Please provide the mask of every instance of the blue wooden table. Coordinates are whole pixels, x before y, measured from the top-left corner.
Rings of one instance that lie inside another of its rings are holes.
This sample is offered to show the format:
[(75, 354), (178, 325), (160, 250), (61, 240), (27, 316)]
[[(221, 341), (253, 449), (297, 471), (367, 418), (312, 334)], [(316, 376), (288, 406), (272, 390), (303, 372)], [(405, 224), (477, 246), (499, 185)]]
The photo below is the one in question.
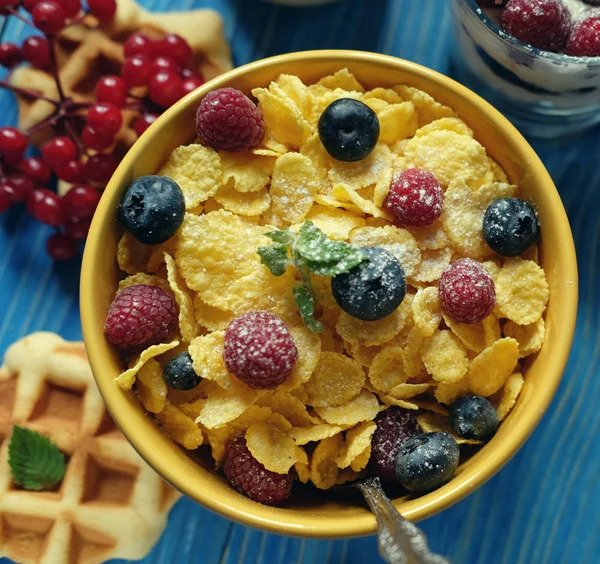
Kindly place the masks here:
[[(574, 345), (566, 372), (551, 408), (528, 442), (497, 476), (463, 502), (421, 524), (434, 550), (449, 556), (455, 564), (583, 564), (600, 562), (600, 285), (597, 276), (600, 271), (600, 223), (597, 212), (600, 195), (600, 130), (563, 142), (532, 142), (558, 186), (573, 227), (580, 268), (580, 308)], [(145, 0), (144, 6), (156, 10), (214, 7), (223, 14), (237, 65), (272, 55), (305, 49), (348, 48), (374, 51), (398, 56), (447, 73), (449, 53), (453, 45), (448, 0), (347, 0), (327, 6), (304, 9), (286, 8), (254, 0)], [(0, 353), (18, 337), (37, 330), (53, 330), (68, 339), (81, 339), (78, 304), (78, 264), (56, 265), (47, 257), (43, 246), (51, 230), (33, 221), (19, 208), (0, 216)], [(180, 501), (172, 513), (166, 533), (145, 563), (261, 564), (353, 564), (378, 562), (375, 538), (328, 541), (298, 540), (255, 531), (220, 518), (187, 500)], [(0, 90), (0, 126), (16, 123), (16, 108), (10, 94)], [(18, 41), (30, 32), (13, 18), (2, 28), (2, 40)]]

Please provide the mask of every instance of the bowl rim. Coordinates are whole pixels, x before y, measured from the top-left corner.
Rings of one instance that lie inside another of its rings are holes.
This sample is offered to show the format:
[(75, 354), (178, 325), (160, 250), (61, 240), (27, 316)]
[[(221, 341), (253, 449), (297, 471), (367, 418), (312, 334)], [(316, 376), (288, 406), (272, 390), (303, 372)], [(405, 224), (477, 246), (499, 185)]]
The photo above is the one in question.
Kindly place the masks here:
[(600, 56), (574, 56), (563, 53), (557, 53), (535, 47), (511, 35), (505, 31), (490, 17), (486, 14), (484, 9), (478, 4), (477, 0), (452, 0), (456, 2), (464, 1), (475, 15), (481, 24), (500, 40), (529, 54), (535, 56), (557, 63), (579, 65), (587, 67), (591, 64), (595, 65), (600, 65)]
[(552, 352), (553, 370), (537, 394), (536, 409), (529, 409), (525, 422), (504, 439), (502, 448), (491, 449), (484, 463), (467, 468), (441, 488), (417, 498), (402, 502), (402, 515), (414, 522), (429, 517), (461, 500), (497, 473), (516, 453), (536, 427), (549, 406), (560, 381), (567, 362), (574, 333), (577, 309), (577, 268), (573, 238), (565, 210), (551, 178), (534, 150), (510, 122), (486, 101), (454, 80), (426, 67), (391, 56), (351, 50), (321, 50), (298, 52), (267, 58), (231, 70), (208, 82), (167, 110), (143, 135), (123, 159), (107, 186), (92, 222), (84, 253), (81, 273), (80, 296), (82, 328), (91, 368), (105, 403), (115, 422), (138, 453), (162, 477), (189, 497), (210, 510), (245, 525), (275, 533), (314, 538), (340, 538), (373, 534), (377, 529), (375, 517), (368, 513), (341, 519), (315, 519), (307, 525), (300, 512), (286, 515), (286, 519), (265, 516), (264, 506), (257, 504), (256, 512), (240, 509), (214, 498), (211, 492), (189, 488), (178, 468), (172, 468), (161, 458), (159, 450), (151, 448), (151, 442), (136, 433), (138, 418), (132, 414), (128, 417), (116, 412), (113, 404), (125, 402), (124, 393), (111, 378), (102, 376), (104, 358), (100, 343), (105, 340), (102, 327), (98, 327), (93, 314), (96, 279), (94, 267), (94, 258), (102, 244), (103, 221), (112, 212), (108, 195), (118, 189), (123, 172), (131, 168), (152, 138), (154, 131), (190, 104), (197, 102), (212, 89), (228, 85), (233, 79), (261, 69), (286, 63), (304, 61), (335, 62), (340, 68), (355, 63), (372, 64), (378, 67), (392, 66), (405, 72), (426, 77), (440, 87), (465, 100), (488, 119), (491, 125), (502, 132), (503, 136), (515, 136), (531, 171), (548, 189), (548, 195), (564, 233), (558, 252), (571, 281), (573, 291), (560, 299), (569, 300), (568, 313), (562, 321), (561, 330), (564, 337)]

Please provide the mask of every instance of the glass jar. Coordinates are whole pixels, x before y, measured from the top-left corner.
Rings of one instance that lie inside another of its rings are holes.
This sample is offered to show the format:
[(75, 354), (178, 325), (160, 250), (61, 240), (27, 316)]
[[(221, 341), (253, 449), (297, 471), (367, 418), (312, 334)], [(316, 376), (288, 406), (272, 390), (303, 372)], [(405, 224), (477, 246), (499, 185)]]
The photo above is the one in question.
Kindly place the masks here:
[(511, 120), (524, 133), (536, 137), (549, 138), (582, 132), (600, 122), (600, 57), (576, 57), (536, 49), (508, 35), (495, 21), (493, 8), (488, 14), (473, 0), (452, 0), (452, 6), (456, 44), (453, 50), (451, 73), (455, 79), (484, 97)]

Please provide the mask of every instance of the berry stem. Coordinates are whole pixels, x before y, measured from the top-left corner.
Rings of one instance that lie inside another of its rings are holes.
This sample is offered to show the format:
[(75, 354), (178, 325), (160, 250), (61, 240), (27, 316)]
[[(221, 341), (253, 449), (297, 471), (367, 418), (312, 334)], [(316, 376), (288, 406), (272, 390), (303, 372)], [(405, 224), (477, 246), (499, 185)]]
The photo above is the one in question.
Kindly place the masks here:
[(0, 80), (0, 86), (20, 95), (37, 99), (43, 100), (56, 106), (61, 104), (55, 100), (49, 98), (34, 91), (17, 87), (4, 80)]
[(37, 30), (30, 20), (23, 16), (18, 12), (18, 9), (13, 8), (9, 8), (8, 10), (9, 14), (15, 17), (29, 26)]
[(50, 116), (28, 128), (24, 133), (25, 136), (28, 137), (46, 128), (47, 127), (51, 127), (55, 125), (59, 118), (58, 112), (53, 112)]
[(47, 35), (48, 44), (50, 57), (51, 69), (51, 74), (54, 78), (61, 103), (65, 100), (66, 97), (64, 93), (58, 71), (57, 61), (56, 54), (56, 50), (55, 35)]
[(81, 139), (75, 130), (69, 118), (64, 120), (65, 129), (69, 137), (77, 147), (78, 155), (87, 154), (85, 147), (82, 142)]

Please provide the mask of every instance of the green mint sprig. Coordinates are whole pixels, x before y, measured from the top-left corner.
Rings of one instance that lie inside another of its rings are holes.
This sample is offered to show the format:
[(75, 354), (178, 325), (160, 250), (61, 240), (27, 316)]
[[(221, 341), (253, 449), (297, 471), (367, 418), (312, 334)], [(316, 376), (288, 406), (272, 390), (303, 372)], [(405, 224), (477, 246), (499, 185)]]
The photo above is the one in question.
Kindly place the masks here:
[(49, 490), (63, 480), (66, 470), (66, 465), (64, 456), (55, 443), (46, 437), (34, 431), (14, 425), (9, 447), (9, 464), (11, 472), (16, 484), (21, 486), (27, 490)]
[(331, 240), (310, 221), (306, 221), (296, 235), (290, 228), (273, 231), (265, 234), (274, 242), (271, 246), (260, 247), (258, 251), (261, 261), (270, 271), (275, 276), (281, 276), (286, 272), (288, 265), (293, 265), (300, 275), (301, 279), (293, 289), (293, 297), (306, 327), (313, 332), (323, 332), (323, 325), (314, 317), (316, 301), (316, 293), (310, 279), (311, 273), (333, 277), (339, 274), (345, 273), (369, 258), (359, 248), (345, 242)]

